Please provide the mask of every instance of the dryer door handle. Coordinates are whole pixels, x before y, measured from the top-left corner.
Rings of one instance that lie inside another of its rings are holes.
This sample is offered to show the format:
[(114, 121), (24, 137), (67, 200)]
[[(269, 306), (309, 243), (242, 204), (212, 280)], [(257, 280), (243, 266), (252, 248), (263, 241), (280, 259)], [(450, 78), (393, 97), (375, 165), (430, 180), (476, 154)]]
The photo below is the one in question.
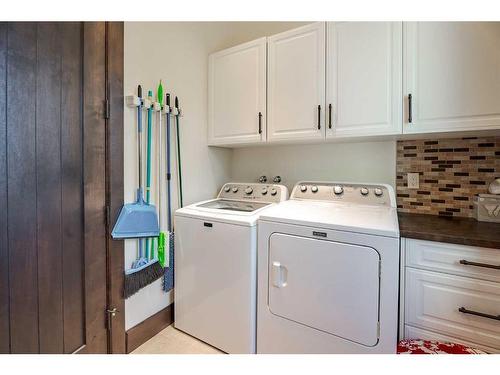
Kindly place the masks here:
[(287, 268), (281, 265), (281, 263), (277, 261), (273, 261), (272, 266), (272, 285), (278, 288), (286, 287), (287, 283)]

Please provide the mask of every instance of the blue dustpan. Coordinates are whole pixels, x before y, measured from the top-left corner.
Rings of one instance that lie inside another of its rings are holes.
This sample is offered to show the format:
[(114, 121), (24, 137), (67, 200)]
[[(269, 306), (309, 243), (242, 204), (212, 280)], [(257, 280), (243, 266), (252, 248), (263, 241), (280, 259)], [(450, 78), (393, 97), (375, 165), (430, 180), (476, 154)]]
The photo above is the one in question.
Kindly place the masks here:
[(158, 219), (155, 206), (146, 203), (143, 198), (142, 190), (140, 187), (137, 191), (137, 199), (135, 203), (125, 204), (122, 208), (116, 223), (111, 234), (114, 239), (140, 238), (149, 237), (157, 237), (159, 234), (159, 230)]

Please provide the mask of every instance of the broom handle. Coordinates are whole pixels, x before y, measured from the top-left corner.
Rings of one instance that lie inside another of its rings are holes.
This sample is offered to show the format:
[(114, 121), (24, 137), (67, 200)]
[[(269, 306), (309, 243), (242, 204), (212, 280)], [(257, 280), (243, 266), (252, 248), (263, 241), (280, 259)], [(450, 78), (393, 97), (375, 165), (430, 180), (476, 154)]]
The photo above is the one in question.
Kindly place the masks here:
[[(142, 199), (142, 88), (139, 84), (138, 89), (138, 95), (140, 103), (138, 107), (137, 117), (138, 123), (138, 162), (139, 184), (139, 188), (137, 193), (138, 195), (137, 200)], [(143, 258), (143, 243), (142, 239), (138, 239), (139, 254), (139, 258)]]
[(179, 200), (180, 206), (182, 209), (183, 205), (182, 179), (181, 160), (180, 140), (179, 125), (179, 103), (177, 95), (175, 98), (175, 106), (177, 110), (176, 119), (177, 152), (178, 169), (179, 189)]
[[(147, 162), (146, 169), (147, 167), (146, 174), (146, 203), (150, 203), (151, 174), (151, 157), (152, 135), (152, 107), (150, 106), (147, 113), (147, 149), (146, 164)], [(149, 240), (150, 239), (146, 238), (145, 243), (146, 243), (145, 254), (146, 259), (150, 260), (149, 244)], [(152, 91), (149, 91), (148, 95), (148, 99), (153, 103), (152, 95)]]

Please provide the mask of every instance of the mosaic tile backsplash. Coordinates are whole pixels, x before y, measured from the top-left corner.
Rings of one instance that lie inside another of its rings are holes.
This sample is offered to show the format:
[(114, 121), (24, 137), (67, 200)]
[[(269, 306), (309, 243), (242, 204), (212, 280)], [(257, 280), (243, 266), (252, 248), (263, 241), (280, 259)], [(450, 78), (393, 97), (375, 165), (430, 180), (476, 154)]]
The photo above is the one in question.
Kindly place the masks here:
[[(480, 193), (487, 193), (489, 183), (496, 178), (500, 178), (500, 137), (469, 137), (465, 138), (430, 140), (406, 140), (397, 142), (396, 188), (398, 209), (402, 212), (418, 213), (449, 216), (473, 217), (473, 196)], [(407, 174), (408, 173), (419, 173), (419, 189), (409, 189), (407, 185)]]

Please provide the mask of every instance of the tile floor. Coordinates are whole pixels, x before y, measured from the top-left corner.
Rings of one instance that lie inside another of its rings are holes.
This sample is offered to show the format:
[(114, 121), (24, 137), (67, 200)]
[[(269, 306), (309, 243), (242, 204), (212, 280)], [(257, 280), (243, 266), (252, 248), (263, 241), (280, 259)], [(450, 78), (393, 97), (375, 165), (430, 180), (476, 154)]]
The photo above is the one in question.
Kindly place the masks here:
[(183, 332), (176, 329), (171, 325), (156, 335), (132, 352), (131, 354), (224, 354), (223, 352)]

